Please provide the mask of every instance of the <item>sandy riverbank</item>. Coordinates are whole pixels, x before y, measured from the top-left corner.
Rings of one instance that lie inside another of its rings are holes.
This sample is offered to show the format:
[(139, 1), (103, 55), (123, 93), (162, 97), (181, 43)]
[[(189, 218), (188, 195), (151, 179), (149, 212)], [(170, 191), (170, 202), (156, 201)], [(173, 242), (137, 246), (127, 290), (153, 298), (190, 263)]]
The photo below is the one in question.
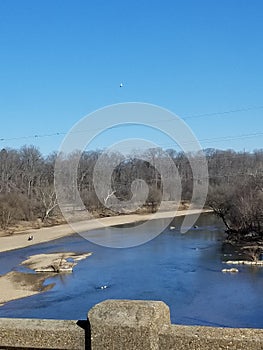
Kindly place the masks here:
[[(75, 233), (68, 223), (58, 226), (27, 230), (26, 232), (0, 237), (0, 252), (12, 250), (27, 247), (32, 245), (50, 241), (70, 235)], [(147, 214), (141, 215), (137, 214), (125, 215), (80, 221), (80, 222), (74, 224), (78, 232), (83, 232), (99, 228), (130, 223), (153, 219), (169, 218), (200, 213), (212, 211), (211, 210), (201, 209), (188, 209), (186, 210), (181, 210), (176, 212), (170, 211), (159, 212), (155, 214)], [(28, 240), (29, 235), (33, 235), (33, 240)]]
[[(0, 277), (0, 306), (9, 301), (31, 296), (51, 289), (55, 284), (54, 282), (44, 286), (44, 283), (47, 278), (54, 276), (55, 271), (49, 267), (58, 266), (65, 266), (69, 264), (74, 267), (81, 260), (85, 259), (93, 253), (78, 254), (71, 252), (59, 252), (61, 253), (40, 254), (34, 255), (29, 257), (21, 264), (31, 269), (32, 273), (28, 273), (17, 271), (12, 271)], [(33, 273), (42, 270), (47, 270), (48, 272)], [(71, 262), (68, 262), (69, 258)]]
[(43, 284), (50, 275), (46, 274), (42, 275), (30, 273), (24, 273), (15, 271), (11, 271), (3, 276), (0, 276), (0, 306), (9, 301), (18, 299), (34, 295), (44, 291), (46, 291), (52, 288), (54, 284), (50, 284), (44, 287)]

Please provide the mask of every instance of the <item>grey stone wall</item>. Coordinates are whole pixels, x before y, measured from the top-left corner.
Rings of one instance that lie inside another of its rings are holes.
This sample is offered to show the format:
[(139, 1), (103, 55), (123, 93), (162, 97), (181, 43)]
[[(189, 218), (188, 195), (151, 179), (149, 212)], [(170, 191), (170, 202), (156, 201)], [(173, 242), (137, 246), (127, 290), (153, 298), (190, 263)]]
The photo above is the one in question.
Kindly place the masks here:
[(148, 350), (248, 350), (263, 350), (263, 329), (238, 329), (171, 325), (169, 307), (162, 302), (156, 301), (112, 300), (108, 300), (94, 306), (88, 313), (88, 321), (39, 320), (35, 319), (0, 319), (0, 350), (7, 349), (25, 349), (38, 350), (42, 349), (63, 350)]
[(164, 331), (160, 332), (159, 337), (159, 349), (168, 350), (242, 350), (263, 350), (263, 330), (249, 329), (238, 329), (205, 327), (187, 326), (182, 326), (172, 325)]
[(91, 338), (92, 350), (149, 350), (233, 350), (263, 350), (263, 330), (251, 329), (238, 329), (171, 325), (170, 320), (169, 308), (163, 302), (143, 301), (108, 300), (94, 306), (88, 314), (91, 327)]
[(140, 301), (109, 300), (96, 305), (90, 311), (88, 315), (91, 325), (91, 337), (92, 349), (96, 350), (98, 349), (139, 350), (159, 350), (158, 339), (160, 330), (166, 325), (170, 325), (170, 314), (168, 306), (162, 302)]
[(90, 337), (89, 334), (89, 326), (87, 321), (80, 322), (76, 321), (28, 319), (16, 319), (4, 318), (0, 320), (0, 349), (48, 349), (57, 350), (61, 349), (65, 350), (86, 349), (85, 344), (86, 338)]

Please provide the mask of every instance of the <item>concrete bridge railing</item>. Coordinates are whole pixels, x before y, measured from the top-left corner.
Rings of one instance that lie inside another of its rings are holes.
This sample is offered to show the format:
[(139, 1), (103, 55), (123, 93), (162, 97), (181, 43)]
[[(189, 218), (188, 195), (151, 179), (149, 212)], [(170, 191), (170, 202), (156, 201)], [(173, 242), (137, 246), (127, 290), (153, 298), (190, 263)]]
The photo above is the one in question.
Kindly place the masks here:
[(198, 350), (263, 350), (263, 330), (259, 329), (216, 328), (210, 327), (171, 325), (170, 320), (170, 314), (168, 306), (162, 302), (154, 301), (108, 300), (94, 306), (88, 313), (88, 320), (77, 321), (26, 319), (0, 319), (0, 350), (7, 349), (26, 349), (37, 350), (41, 349), (64, 350), (86, 349), (99, 350)]

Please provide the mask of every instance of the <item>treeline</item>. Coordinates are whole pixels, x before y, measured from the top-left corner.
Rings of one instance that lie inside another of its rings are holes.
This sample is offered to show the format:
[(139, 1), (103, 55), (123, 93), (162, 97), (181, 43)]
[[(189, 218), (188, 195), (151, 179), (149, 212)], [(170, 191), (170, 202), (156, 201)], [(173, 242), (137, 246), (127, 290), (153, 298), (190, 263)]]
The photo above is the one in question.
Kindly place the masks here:
[(48, 157), (44, 158), (38, 149), (33, 146), (25, 146), (18, 150), (14, 149), (1, 149), (0, 154), (0, 225), (2, 229), (6, 229), (18, 221), (32, 221), (38, 219), (44, 222), (49, 216), (57, 214), (54, 209), (57, 209), (56, 197), (54, 189), (54, 167), (56, 154), (52, 154)]
[[(122, 155), (117, 152), (107, 154), (104, 161), (109, 167), (112, 163), (114, 169), (111, 179), (111, 191), (101, 188), (102, 198), (98, 198), (94, 186), (93, 175), (95, 166), (103, 151), (88, 151), (80, 154), (76, 152), (64, 158), (65, 168), (69, 168), (76, 157), (80, 158), (77, 174), (77, 188), (86, 207), (91, 211), (101, 216), (111, 214), (107, 207), (114, 194), (120, 201), (128, 201), (134, 193), (140, 192), (140, 187), (131, 189), (135, 179), (142, 179), (147, 183), (149, 191), (145, 204), (146, 210), (155, 211), (162, 200), (173, 200), (173, 173), (166, 158), (168, 154), (177, 167), (181, 182), (182, 191), (181, 196), (181, 201), (191, 201), (193, 189), (193, 175), (189, 160), (197, 163), (201, 160), (199, 154), (186, 154), (172, 150), (163, 151), (157, 147), (143, 152), (143, 158), (141, 153), (134, 153), (124, 159)], [(263, 219), (263, 149), (252, 153), (245, 152), (223, 151), (212, 149), (204, 150), (207, 159), (209, 174), (209, 193), (207, 202), (223, 220), (231, 234), (247, 234), (262, 235)], [(0, 154), (0, 225), (2, 229), (7, 229), (17, 221), (39, 221), (52, 224), (62, 219), (60, 213), (54, 188), (54, 169), (57, 156), (54, 152), (45, 158), (35, 146), (25, 146), (18, 150), (12, 149), (1, 149)], [(164, 196), (160, 172), (155, 168), (156, 163), (162, 166), (162, 176), (170, 180)], [(136, 186), (142, 186), (142, 182), (135, 182)], [(194, 181), (208, 180), (200, 178)]]
[(245, 153), (235, 154), (231, 152), (225, 152), (219, 158), (217, 152), (213, 152), (215, 156), (213, 162), (209, 155), (210, 187), (207, 199), (207, 203), (223, 221), (226, 227), (226, 231), (228, 234), (228, 240), (234, 243), (239, 243), (247, 241), (252, 242), (262, 243), (263, 235), (263, 150), (249, 154)]

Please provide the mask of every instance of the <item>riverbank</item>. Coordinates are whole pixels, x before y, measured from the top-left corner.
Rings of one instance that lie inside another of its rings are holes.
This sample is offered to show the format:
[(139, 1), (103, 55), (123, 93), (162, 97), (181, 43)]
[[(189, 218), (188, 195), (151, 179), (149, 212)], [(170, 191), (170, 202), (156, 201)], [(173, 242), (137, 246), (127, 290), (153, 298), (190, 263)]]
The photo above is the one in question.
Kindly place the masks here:
[(4, 305), (7, 302), (18, 299), (35, 295), (40, 293), (46, 291), (50, 290), (54, 285), (54, 283), (50, 284), (44, 286), (44, 283), (48, 277), (52, 276), (44, 273), (44, 275), (29, 273), (24, 273), (16, 271), (11, 271), (5, 275), (0, 277), (0, 306)]
[[(74, 234), (75, 233), (69, 224), (61, 224), (63, 225), (28, 230), (21, 233), (0, 237), (0, 252), (23, 248), (36, 244), (48, 242), (57, 239)], [(99, 228), (112, 226), (126, 224), (154, 219), (170, 218), (174, 217), (197, 214), (208, 212), (212, 211), (208, 209), (187, 209), (187, 210), (159, 212), (155, 214), (134, 214), (108, 217), (81, 221), (73, 224), (78, 233)], [(29, 236), (33, 236), (31, 240), (28, 240)]]
[(28, 273), (17, 271), (11, 271), (0, 277), (0, 306), (9, 301), (35, 295), (51, 289), (56, 284), (54, 283), (45, 284), (46, 279), (54, 276), (54, 273), (59, 272), (59, 268), (65, 268), (61, 272), (66, 272), (66, 267), (68, 266), (75, 267), (79, 261), (85, 259), (93, 253), (78, 254), (71, 252), (65, 252), (61, 253), (38, 254), (31, 256), (20, 264), (38, 273)]

